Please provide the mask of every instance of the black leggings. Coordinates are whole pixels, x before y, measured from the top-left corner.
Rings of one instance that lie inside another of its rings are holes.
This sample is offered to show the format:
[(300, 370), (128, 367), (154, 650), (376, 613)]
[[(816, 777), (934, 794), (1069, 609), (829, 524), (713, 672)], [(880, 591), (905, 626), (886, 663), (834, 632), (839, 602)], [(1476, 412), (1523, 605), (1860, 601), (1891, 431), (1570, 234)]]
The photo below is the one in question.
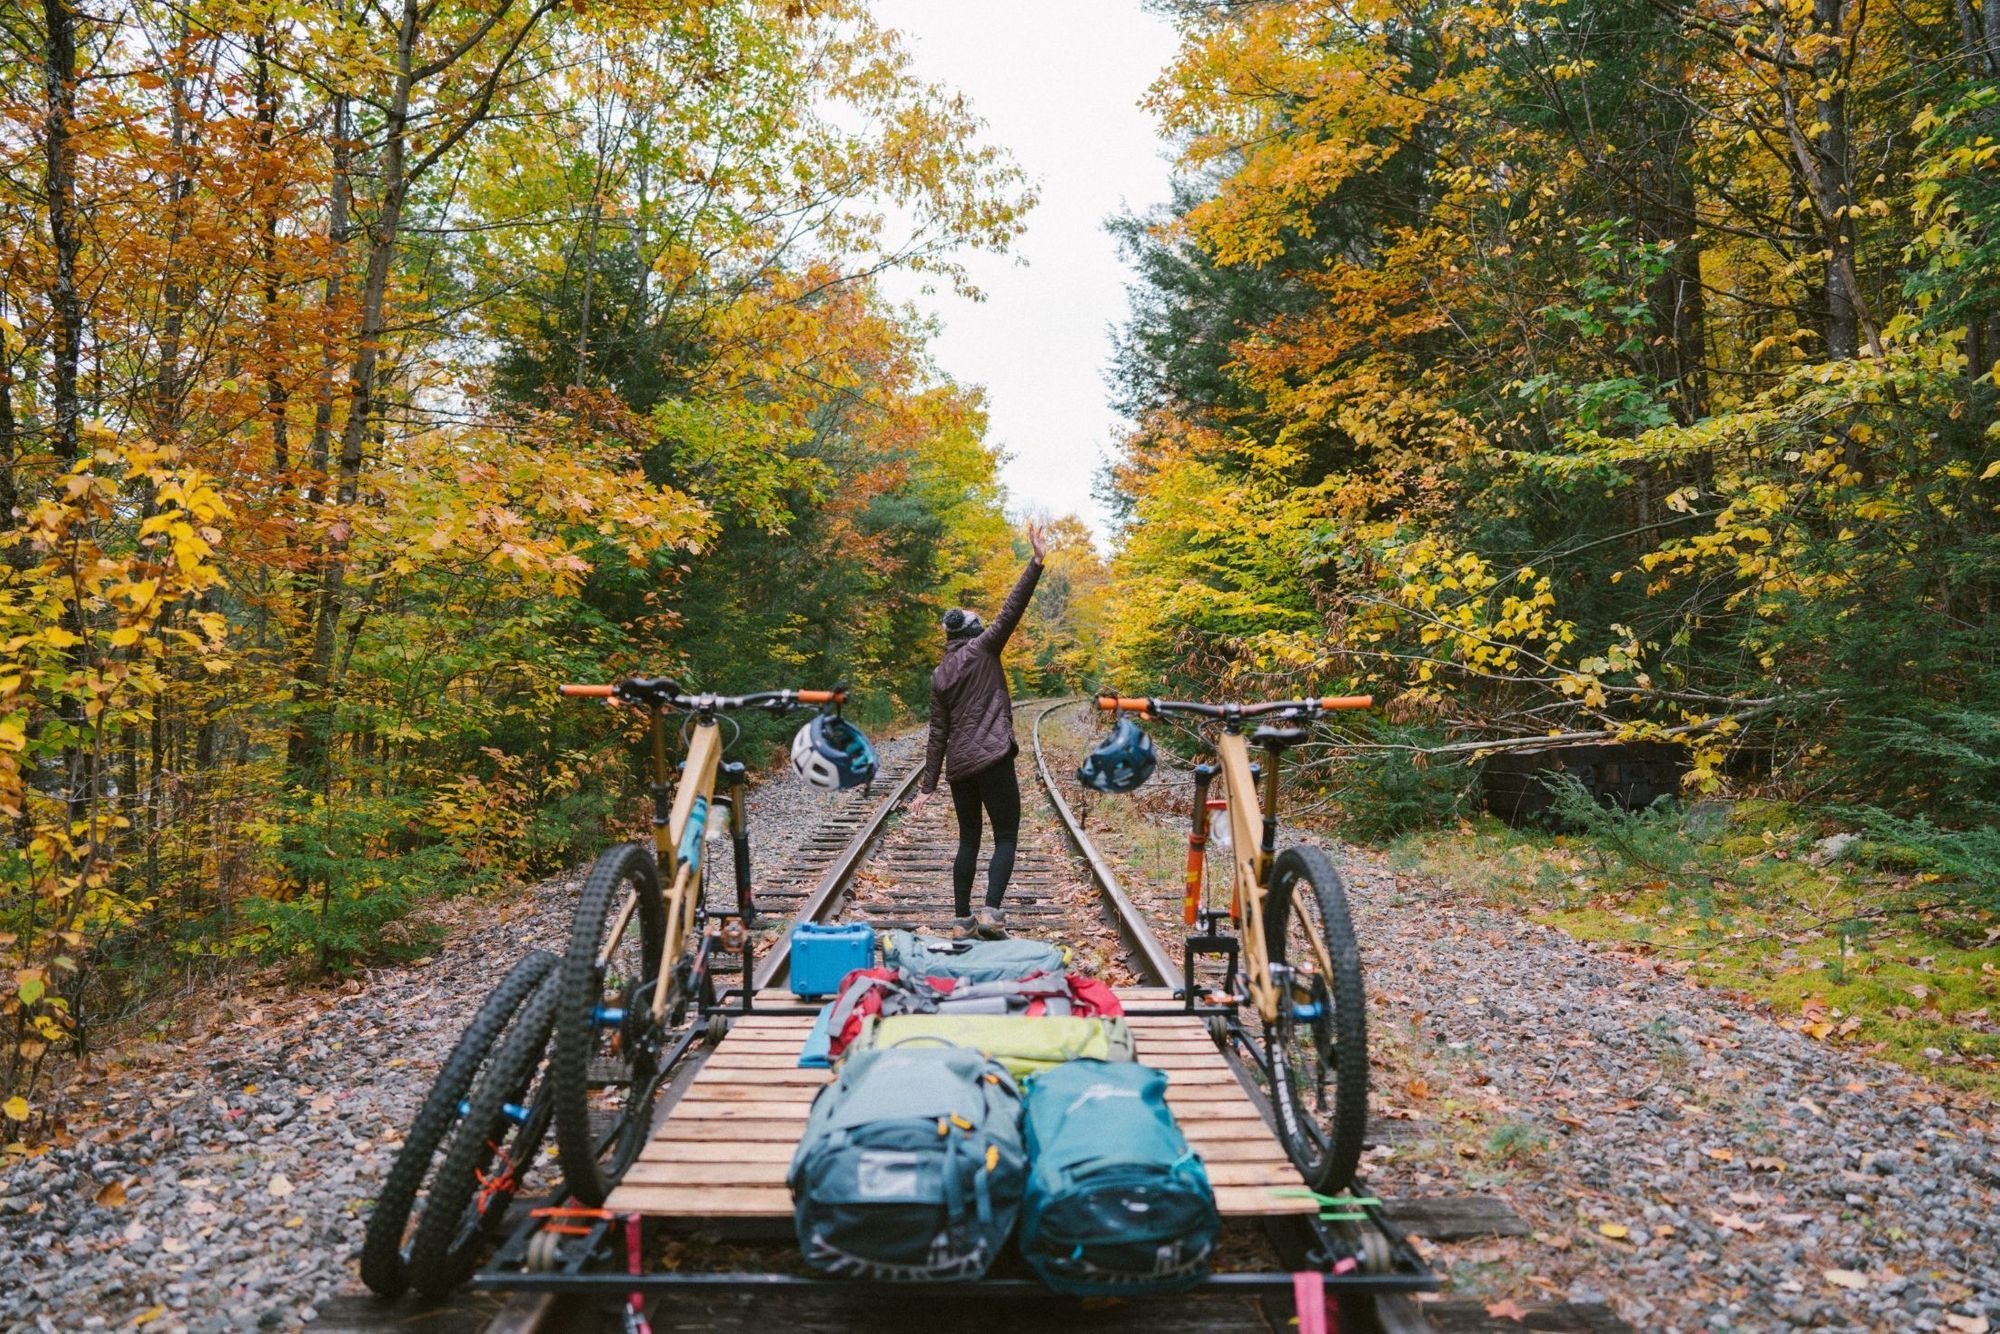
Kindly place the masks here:
[(1021, 816), (1021, 795), (1013, 755), (972, 775), (949, 781), (959, 832), (959, 844), (953, 865), (953, 884), (956, 913), (959, 917), (970, 916), (970, 896), (980, 848), (983, 809), (993, 826), (994, 847), (988, 868), (985, 902), (988, 907), (1000, 908), (1013, 869)]

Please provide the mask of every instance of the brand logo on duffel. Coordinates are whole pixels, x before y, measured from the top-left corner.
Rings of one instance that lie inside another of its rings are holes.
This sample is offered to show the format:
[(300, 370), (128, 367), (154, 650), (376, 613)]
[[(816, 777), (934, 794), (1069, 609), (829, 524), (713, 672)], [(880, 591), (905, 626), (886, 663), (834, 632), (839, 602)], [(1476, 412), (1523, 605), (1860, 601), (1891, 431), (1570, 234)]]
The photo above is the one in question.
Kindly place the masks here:
[(868, 1200), (915, 1200), (921, 1197), (921, 1156), (913, 1151), (863, 1150), (859, 1156), (857, 1167), (856, 1190), (861, 1197)]
[(1097, 1087), (1086, 1091), (1076, 1096), (1071, 1103), (1071, 1109), (1078, 1108), (1094, 1103), (1116, 1100), (1139, 1100), (1142, 1096), (1139, 1090), (1109, 1087)]

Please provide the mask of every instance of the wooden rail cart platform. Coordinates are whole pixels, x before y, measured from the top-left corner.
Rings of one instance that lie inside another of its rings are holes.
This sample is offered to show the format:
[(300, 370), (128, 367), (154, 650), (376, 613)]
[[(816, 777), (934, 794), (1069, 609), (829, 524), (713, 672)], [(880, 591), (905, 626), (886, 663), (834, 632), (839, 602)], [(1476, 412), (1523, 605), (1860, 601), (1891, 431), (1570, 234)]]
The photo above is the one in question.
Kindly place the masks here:
[[(792, 1202), (784, 1180), (814, 1095), (831, 1072), (797, 1066), (798, 1054), (812, 1024), (810, 1015), (751, 1015), (738, 1019), (655, 1129), (652, 1139), (606, 1204), (610, 1211), (670, 1219), (792, 1219)], [(1216, 1046), (1200, 1016), (1164, 1010), (1177, 1002), (1165, 990), (1125, 989), (1118, 994), (1129, 1012), (1137, 1059), (1168, 1074), (1168, 1103), (1185, 1135), (1207, 1165), (1220, 1211), (1226, 1218), (1318, 1213), (1319, 1205), (1308, 1196), (1280, 1192), (1301, 1189), (1301, 1181), (1235, 1068)]]
[[(912, 1286), (820, 1278), (773, 1268), (716, 1270), (682, 1267), (633, 1273), (626, 1219), (638, 1217), (651, 1229), (790, 1242), (794, 1211), (785, 1178), (815, 1094), (832, 1074), (796, 1064), (816, 1011), (794, 1005), (731, 1012), (729, 1031), (715, 1046), (691, 1040), (672, 1053), (680, 1072), (667, 1089), (651, 1138), (592, 1222), (564, 1213), (559, 1227), (544, 1209), (518, 1226), (474, 1283), (476, 1289), (594, 1297), (608, 1302), (729, 1292), (770, 1296), (816, 1291), (857, 1300), (909, 1301)], [(1219, 1014), (1191, 1006), (1173, 989), (1120, 988), (1138, 1060), (1168, 1074), (1168, 1101), (1182, 1130), (1205, 1161), (1225, 1224), (1260, 1226), (1284, 1267), (1270, 1271), (1218, 1268), (1197, 1291), (1303, 1302), (1308, 1279), (1356, 1330), (1373, 1328), (1376, 1298), (1437, 1289), (1440, 1281), (1372, 1200), (1328, 1208), (1307, 1190), (1270, 1127), (1266, 1105), (1236, 1047), (1244, 1038), (1231, 1028), (1229, 1047), (1219, 1047), (1209, 1027)], [(927, 1298), (1061, 1303), (1019, 1263), (1003, 1264), (978, 1281), (921, 1285)]]

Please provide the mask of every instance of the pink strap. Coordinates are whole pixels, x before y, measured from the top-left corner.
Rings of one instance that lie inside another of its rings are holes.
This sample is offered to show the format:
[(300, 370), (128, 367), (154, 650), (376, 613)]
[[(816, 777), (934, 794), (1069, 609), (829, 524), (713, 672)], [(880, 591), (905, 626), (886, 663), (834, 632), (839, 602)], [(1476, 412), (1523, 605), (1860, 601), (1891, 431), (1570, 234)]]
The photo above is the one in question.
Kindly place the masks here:
[(1301, 1271), (1294, 1274), (1294, 1293), (1298, 1334), (1330, 1334), (1323, 1276), (1318, 1271)]
[[(625, 1215), (628, 1271), (632, 1276), (643, 1274), (642, 1235), (643, 1220), (641, 1215), (634, 1213)], [(625, 1328), (633, 1334), (653, 1334), (645, 1313), (645, 1298), (643, 1292), (635, 1290), (628, 1295), (628, 1313)]]

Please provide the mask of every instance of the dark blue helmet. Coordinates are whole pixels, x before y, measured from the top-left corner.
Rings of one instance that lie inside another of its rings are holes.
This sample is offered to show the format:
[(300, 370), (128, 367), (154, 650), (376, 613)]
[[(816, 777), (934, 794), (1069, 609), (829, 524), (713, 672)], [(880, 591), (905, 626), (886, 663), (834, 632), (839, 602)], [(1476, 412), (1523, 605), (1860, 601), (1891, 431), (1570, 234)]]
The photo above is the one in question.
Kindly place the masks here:
[(1150, 737), (1131, 719), (1121, 716), (1116, 719), (1109, 734), (1094, 747), (1077, 771), (1079, 781), (1096, 790), (1113, 793), (1130, 793), (1143, 784), (1154, 771), (1157, 761), (1155, 749)]

